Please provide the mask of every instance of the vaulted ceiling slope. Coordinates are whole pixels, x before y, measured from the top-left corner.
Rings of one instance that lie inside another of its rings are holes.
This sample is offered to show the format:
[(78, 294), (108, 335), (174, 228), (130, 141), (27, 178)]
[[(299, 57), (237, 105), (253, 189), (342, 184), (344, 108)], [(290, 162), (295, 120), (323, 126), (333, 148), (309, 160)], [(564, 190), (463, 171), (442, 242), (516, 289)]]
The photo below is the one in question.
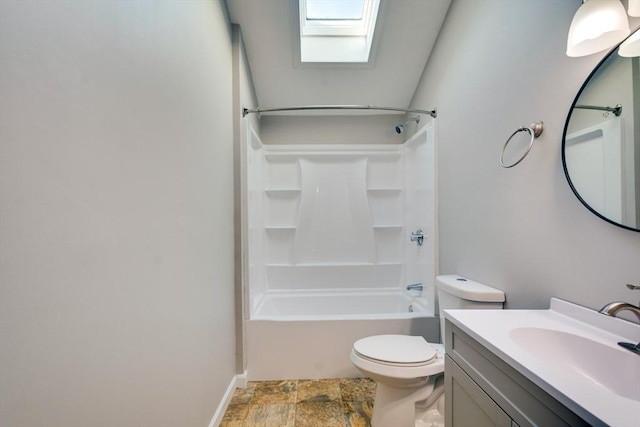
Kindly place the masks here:
[(296, 22), (298, 10), (297, 0), (226, 0), (231, 20), (241, 26), (259, 106), (263, 108), (329, 104), (349, 104), (404, 107), (409, 105), (443, 22), (451, 0), (381, 0), (380, 11), (377, 24), (373, 66), (343, 65), (300, 66), (296, 60), (298, 29)]

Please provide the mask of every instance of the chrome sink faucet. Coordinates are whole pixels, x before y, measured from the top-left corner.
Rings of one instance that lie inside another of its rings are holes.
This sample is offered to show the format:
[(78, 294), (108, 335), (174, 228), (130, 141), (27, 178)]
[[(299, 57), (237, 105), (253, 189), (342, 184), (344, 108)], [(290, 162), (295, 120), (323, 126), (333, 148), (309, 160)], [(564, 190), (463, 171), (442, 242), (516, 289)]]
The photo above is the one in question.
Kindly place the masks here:
[(406, 290), (410, 291), (411, 290), (423, 291), (423, 284), (421, 283), (417, 283), (413, 284), (407, 285)]
[[(601, 309), (600, 308), (599, 313), (612, 317), (616, 317), (617, 313), (624, 311), (632, 311), (637, 317), (640, 322), (640, 306), (635, 306), (629, 303), (625, 302), (618, 301), (616, 302), (612, 302), (606, 305)], [(619, 345), (639, 355), (640, 355), (640, 342), (636, 344), (625, 342), (619, 342), (618, 345)], [(640, 286), (631, 284), (626, 284), (627, 288), (634, 290), (640, 290)]]

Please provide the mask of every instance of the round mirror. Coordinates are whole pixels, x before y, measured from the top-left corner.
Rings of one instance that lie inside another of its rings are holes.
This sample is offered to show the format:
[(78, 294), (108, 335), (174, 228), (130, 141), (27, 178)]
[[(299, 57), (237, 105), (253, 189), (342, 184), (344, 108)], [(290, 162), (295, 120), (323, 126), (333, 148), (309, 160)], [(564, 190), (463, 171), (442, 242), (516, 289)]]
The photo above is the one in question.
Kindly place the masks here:
[(565, 125), (562, 148), (562, 158), (565, 174), (571, 188), (583, 204), (596, 215), (611, 223), (630, 230), (640, 231), (640, 30), (636, 29), (629, 38), (614, 49), (602, 60), (586, 80), (573, 103)]

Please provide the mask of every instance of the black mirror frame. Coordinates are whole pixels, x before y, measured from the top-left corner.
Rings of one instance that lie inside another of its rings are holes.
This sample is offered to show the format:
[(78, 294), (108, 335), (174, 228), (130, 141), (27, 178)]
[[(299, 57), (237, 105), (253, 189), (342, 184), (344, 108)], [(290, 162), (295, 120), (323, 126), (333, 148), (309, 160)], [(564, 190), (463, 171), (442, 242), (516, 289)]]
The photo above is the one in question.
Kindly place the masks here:
[[(626, 38), (611, 49), (597, 65), (593, 69), (585, 80), (573, 101), (569, 110), (565, 123), (562, 140), (561, 153), (563, 169), (567, 181), (571, 189), (575, 195), (586, 208), (598, 217), (611, 224), (631, 231), (640, 232), (640, 228), (636, 228), (616, 222), (611, 219), (604, 216), (589, 205), (581, 196), (573, 184), (569, 175), (565, 154), (565, 149), (568, 126), (576, 104), (582, 93), (593, 77), (604, 63), (615, 53), (619, 47), (627, 38)], [(631, 31), (629, 37), (637, 31), (640, 31), (640, 26)]]

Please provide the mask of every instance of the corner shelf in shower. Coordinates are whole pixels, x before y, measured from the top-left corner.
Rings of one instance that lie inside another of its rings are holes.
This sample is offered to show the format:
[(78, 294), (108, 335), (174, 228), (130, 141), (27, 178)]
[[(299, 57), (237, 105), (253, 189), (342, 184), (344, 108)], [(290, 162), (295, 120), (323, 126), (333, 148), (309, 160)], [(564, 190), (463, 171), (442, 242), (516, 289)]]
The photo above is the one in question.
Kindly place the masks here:
[(266, 224), (265, 229), (295, 229), (301, 198), (301, 189), (293, 184), (291, 187), (283, 186), (276, 188), (269, 188), (264, 190), (265, 197), (263, 207), (263, 213)]

